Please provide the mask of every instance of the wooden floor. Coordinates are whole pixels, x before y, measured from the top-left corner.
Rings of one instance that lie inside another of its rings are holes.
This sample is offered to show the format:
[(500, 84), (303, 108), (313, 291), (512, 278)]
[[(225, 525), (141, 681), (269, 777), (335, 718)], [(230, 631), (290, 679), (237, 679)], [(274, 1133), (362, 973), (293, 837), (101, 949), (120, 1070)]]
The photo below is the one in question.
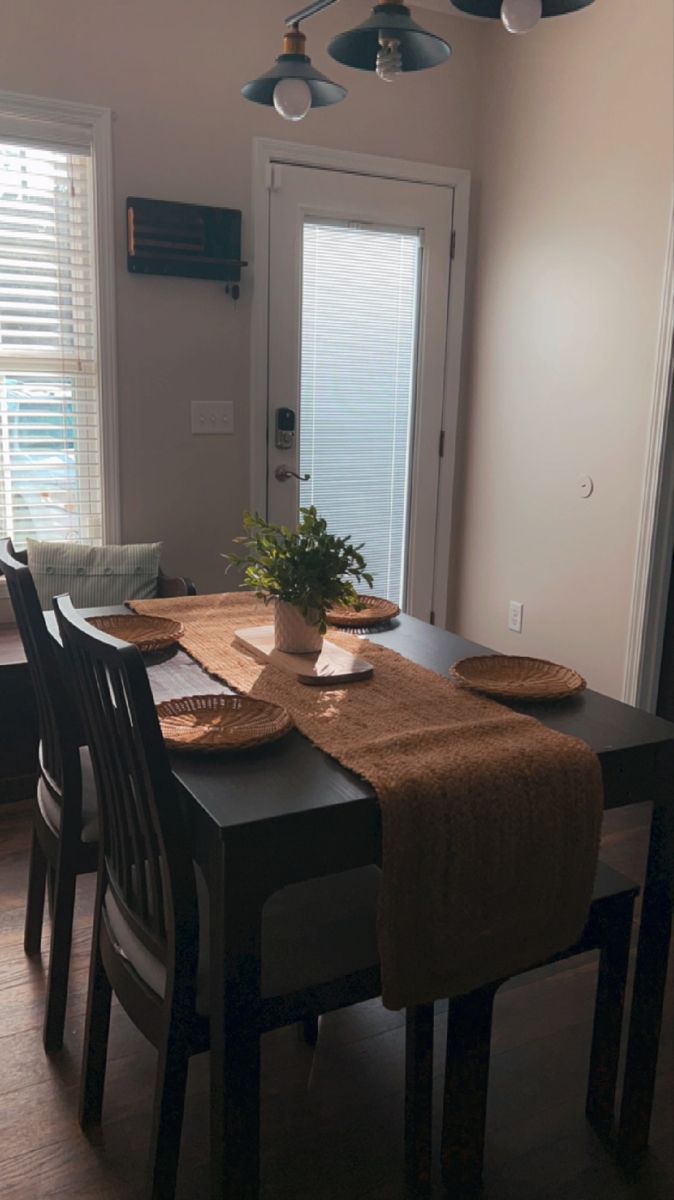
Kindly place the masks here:
[[(102, 1131), (88, 1141), (80, 1131), (75, 1116), (85, 998), (93, 879), (85, 878), (79, 884), (70, 999), (64, 1051), (49, 1061), (43, 1053), (40, 1033), (46, 960), (27, 961), (21, 947), (30, 812), (25, 805), (0, 805), (0, 1196), (3, 1200), (66, 1197), (83, 1200), (139, 1200), (143, 1195), (154, 1054), (117, 1006), (113, 1013), (109, 1068)], [(663, 1037), (651, 1155), (637, 1178), (627, 1181), (583, 1121), (583, 1094), (595, 974), (593, 958), (588, 957), (550, 972), (533, 974), (501, 991), (496, 1007), (484, 1196), (490, 1200), (672, 1200), (674, 1193), (674, 989), (671, 984)], [(313, 1054), (292, 1027), (267, 1036), (263, 1042), (263, 1200), (397, 1200), (404, 1195), (401, 1183), (403, 1030), (401, 1016), (374, 1002), (322, 1018), (318, 1047)], [(178, 1195), (184, 1200), (208, 1197), (208, 1061), (204, 1055), (191, 1063)], [(646, 809), (632, 809), (609, 815), (603, 855), (611, 864), (638, 877), (644, 864)], [(442, 1051), (444, 1015), (437, 1017), (438, 1045)], [(436, 1062), (437, 1099), (441, 1082), (440, 1052)]]

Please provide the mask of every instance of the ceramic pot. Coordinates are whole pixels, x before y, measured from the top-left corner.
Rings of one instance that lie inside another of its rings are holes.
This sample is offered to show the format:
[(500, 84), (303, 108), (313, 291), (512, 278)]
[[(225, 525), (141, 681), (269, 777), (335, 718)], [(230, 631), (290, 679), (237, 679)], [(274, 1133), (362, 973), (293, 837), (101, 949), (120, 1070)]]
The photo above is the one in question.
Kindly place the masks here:
[(275, 648), (286, 653), (319, 653), (322, 647), (323, 637), (316, 625), (311, 625), (297, 607), (287, 602), (276, 600), (274, 608)]

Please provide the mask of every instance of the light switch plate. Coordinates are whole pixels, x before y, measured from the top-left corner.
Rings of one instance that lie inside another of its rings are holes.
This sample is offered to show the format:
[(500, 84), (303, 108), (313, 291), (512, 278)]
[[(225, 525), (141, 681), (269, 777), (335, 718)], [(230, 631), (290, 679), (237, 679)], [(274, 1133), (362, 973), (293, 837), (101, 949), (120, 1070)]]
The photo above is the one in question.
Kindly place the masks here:
[(234, 410), (232, 401), (213, 401), (193, 400), (191, 404), (191, 433), (196, 434), (232, 434), (234, 430)]

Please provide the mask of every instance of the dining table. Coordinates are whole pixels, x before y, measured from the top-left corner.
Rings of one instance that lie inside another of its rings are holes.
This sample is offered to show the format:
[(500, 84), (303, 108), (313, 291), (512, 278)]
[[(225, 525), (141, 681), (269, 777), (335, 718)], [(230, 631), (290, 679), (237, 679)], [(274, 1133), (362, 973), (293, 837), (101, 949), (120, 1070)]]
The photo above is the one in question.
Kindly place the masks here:
[[(196, 862), (203, 872), (208, 890), (210, 966), (210, 1071), (211, 1195), (219, 1200), (250, 1200), (258, 1194), (256, 1145), (242, 1134), (249, 1100), (244, 1088), (228, 1086), (237, 1049), (224, 1035), (227, 1013), (241, 1007), (256, 989), (260, 976), (262, 911), (270, 895), (287, 885), (381, 861), (381, 815), (373, 788), (294, 730), (281, 740), (234, 754), (171, 753), (171, 763)], [(614, 1147), (621, 1160), (638, 1164), (648, 1145), (665, 990), (674, 897), (674, 724), (588, 688), (560, 702), (527, 703), (507, 701), (510, 708), (535, 717), (550, 729), (582, 739), (597, 755), (602, 769), (605, 809), (649, 801), (652, 809), (620, 1103)], [(415, 663), (444, 676), (458, 659), (493, 651), (403, 613), (384, 627), (366, 635)], [(210, 676), (179, 647), (145, 659), (155, 702), (230, 690)], [(123, 606), (83, 610), (84, 617), (127, 613)], [(53, 615), (46, 615), (51, 632), (59, 639)], [(241, 1084), (241, 1063), (236, 1063), (236, 1078)]]

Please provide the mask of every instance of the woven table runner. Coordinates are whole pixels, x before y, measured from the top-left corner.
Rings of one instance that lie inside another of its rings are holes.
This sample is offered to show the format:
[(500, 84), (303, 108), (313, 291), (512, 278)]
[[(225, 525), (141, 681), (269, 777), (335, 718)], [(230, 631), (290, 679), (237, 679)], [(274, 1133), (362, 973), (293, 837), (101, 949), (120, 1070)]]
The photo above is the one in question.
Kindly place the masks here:
[(375, 666), (372, 679), (330, 689), (306, 686), (233, 641), (236, 629), (271, 623), (273, 610), (251, 596), (232, 594), (132, 602), (136, 613), (174, 617), (185, 626), (181, 646), (208, 671), (238, 691), (284, 705), (305, 737), (374, 786), (382, 811), (383, 853), (378, 928), (384, 1005), (393, 1009), (462, 994), (538, 964), (573, 944), (581, 934), (590, 906), (597, 859), (603, 803), (600, 763), (584, 742), (557, 733), (490, 700), (457, 688), (448, 679), (413, 663), (388, 648), (332, 630), (328, 639), (367, 658)]

